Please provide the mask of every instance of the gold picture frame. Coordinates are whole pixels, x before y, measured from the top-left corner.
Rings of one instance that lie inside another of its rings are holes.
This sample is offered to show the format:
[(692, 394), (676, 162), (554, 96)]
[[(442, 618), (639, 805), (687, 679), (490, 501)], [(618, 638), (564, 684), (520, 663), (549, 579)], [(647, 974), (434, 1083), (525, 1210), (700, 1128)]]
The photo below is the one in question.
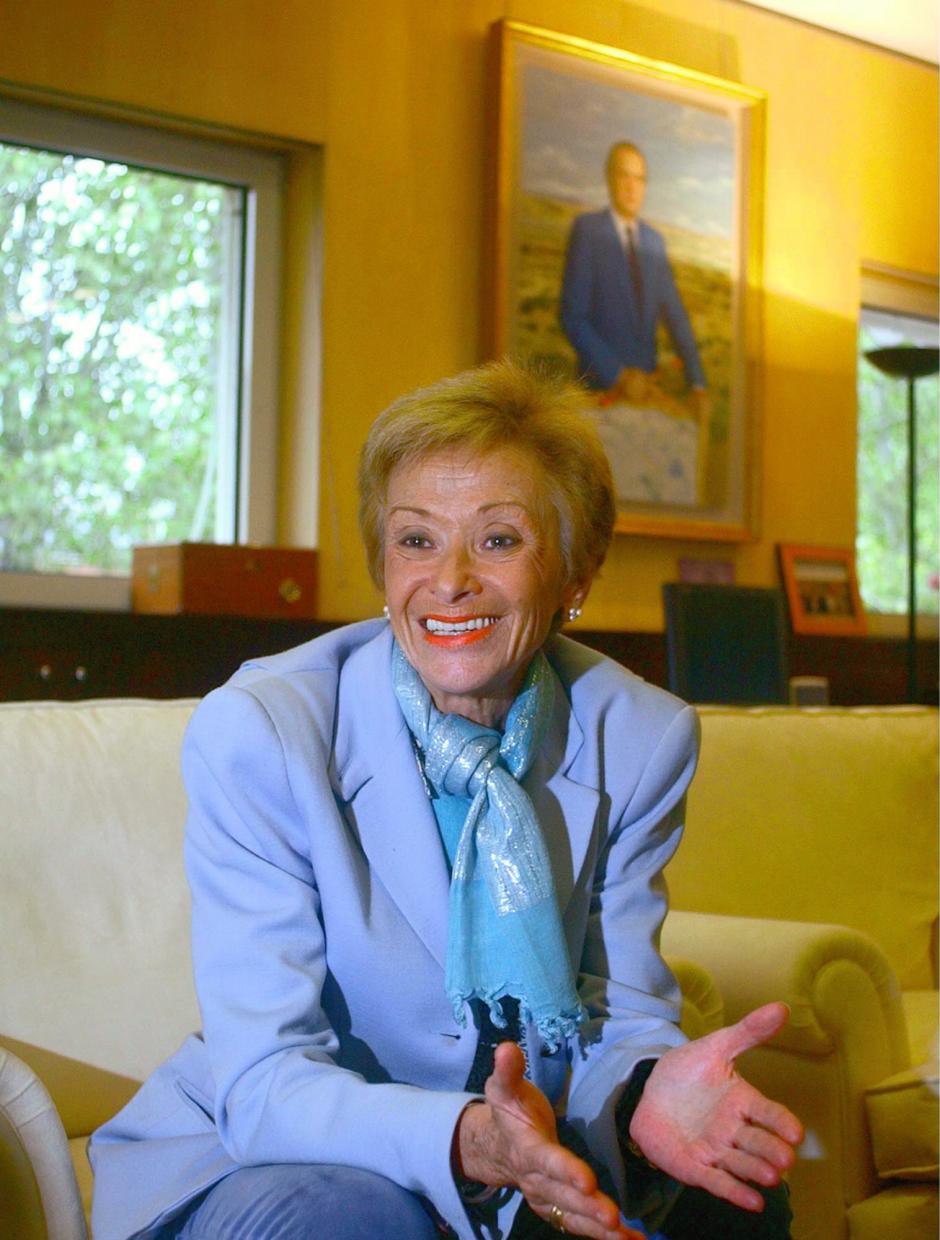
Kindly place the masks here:
[(857, 581), (854, 552), (850, 549), (788, 544), (778, 544), (777, 551), (781, 577), (787, 600), (791, 628), (794, 633), (839, 636), (864, 635), (866, 631), (866, 619)]
[[(618, 532), (740, 542), (755, 535), (757, 501), (757, 375), (760, 359), (764, 95), (748, 87), (609, 47), (504, 19), (491, 27), (490, 140), (484, 302), (484, 350), (488, 356), (531, 360), (585, 381), (613, 469), (618, 497)], [(616, 393), (606, 387), (602, 364), (592, 370), (589, 314), (598, 314), (598, 336), (615, 318), (605, 284), (624, 252), (587, 258), (574, 241), (578, 217), (602, 216), (607, 207), (604, 160), (616, 142), (640, 154), (648, 181), (638, 235), (659, 252), (640, 250), (647, 275), (645, 303), (641, 289), (635, 341), (657, 365), (624, 363)], [(690, 330), (671, 332), (682, 316), (669, 289), (669, 272)], [(584, 271), (602, 271), (586, 294)]]

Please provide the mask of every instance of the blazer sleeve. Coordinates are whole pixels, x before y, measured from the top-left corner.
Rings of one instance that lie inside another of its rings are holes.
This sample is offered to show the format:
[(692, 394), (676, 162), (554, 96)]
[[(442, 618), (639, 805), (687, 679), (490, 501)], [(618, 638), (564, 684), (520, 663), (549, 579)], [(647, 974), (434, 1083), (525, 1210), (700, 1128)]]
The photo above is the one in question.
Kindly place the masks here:
[(588, 1018), (573, 1058), (567, 1118), (581, 1132), (595, 1156), (608, 1166), (628, 1217), (650, 1217), (672, 1202), (675, 1187), (665, 1177), (654, 1186), (653, 1199), (630, 1201), (616, 1129), (616, 1105), (636, 1065), (686, 1041), (678, 1026), (681, 993), (659, 950), (660, 930), (669, 905), (663, 870), (678, 847), (684, 823), (686, 793), (697, 761), (699, 729), (695, 709), (685, 706), (671, 720), (625, 804), (612, 807), (611, 826), (595, 872), (578, 985)]
[[(450, 1152), (456, 1120), (472, 1095), (391, 1083), (371, 1083), (336, 1063), (339, 1041), (324, 1012), (322, 995), (327, 969), (317, 882), (304, 837), (311, 824), (301, 821), (291, 791), (291, 775), (277, 728), (261, 700), (247, 689), (227, 686), (208, 696), (196, 711), (183, 746), (183, 770), (190, 801), (185, 852), (192, 897), (194, 971), (205, 1039), (215, 1083), (215, 1122), (225, 1150), (239, 1165), (290, 1162), (335, 1163), (374, 1171), (425, 1197), (466, 1236), (472, 1235), (451, 1173)], [(320, 766), (324, 814), (336, 811), (329, 776), (329, 756), (315, 729), (311, 729), (310, 762)]]

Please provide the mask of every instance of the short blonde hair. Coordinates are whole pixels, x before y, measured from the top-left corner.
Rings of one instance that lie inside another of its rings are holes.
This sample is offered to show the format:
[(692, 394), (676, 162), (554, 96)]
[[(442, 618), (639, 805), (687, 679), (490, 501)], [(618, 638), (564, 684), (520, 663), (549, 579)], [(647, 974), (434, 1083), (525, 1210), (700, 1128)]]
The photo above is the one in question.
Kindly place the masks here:
[(359, 467), (359, 519), (371, 577), (380, 590), (384, 583), (385, 502), (390, 475), (396, 467), (446, 450), (463, 449), (481, 456), (499, 448), (513, 447), (528, 451), (542, 464), (549, 487), (549, 499), (557, 513), (562, 556), (568, 585), (593, 576), (607, 555), (615, 517), (615, 499), (609, 462), (593, 421), (586, 411), (584, 389), (560, 378), (511, 361), (487, 363), (399, 398), (375, 419), (361, 453)]

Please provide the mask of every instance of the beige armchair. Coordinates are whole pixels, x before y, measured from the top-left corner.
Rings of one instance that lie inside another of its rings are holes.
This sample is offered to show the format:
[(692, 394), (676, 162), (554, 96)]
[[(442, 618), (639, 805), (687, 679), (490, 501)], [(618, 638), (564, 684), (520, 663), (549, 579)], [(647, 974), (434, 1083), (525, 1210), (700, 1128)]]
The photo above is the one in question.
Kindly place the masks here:
[(772, 1046), (751, 1052), (741, 1067), (760, 1089), (790, 1106), (806, 1124), (807, 1138), (790, 1178), (795, 1213), (794, 1240), (924, 1240), (937, 1234), (937, 715), (929, 709), (858, 709), (702, 708), (702, 761), (690, 795), (686, 838), (668, 873), (673, 908), (664, 928), (663, 947), (704, 964), (718, 983), (729, 1022), (770, 999), (784, 999), (792, 1006), (789, 1026)]

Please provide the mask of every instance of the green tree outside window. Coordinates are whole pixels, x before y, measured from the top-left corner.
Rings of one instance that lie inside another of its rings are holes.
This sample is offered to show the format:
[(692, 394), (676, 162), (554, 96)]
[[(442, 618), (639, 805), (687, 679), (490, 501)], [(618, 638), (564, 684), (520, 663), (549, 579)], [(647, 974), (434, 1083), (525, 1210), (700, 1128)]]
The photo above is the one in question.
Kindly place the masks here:
[(219, 497), (219, 389), (224, 386), (226, 291), (231, 288), (231, 219), (242, 211), (242, 191), (224, 185), (94, 159), (0, 143), (0, 570), (129, 572), (132, 547), (138, 543), (219, 538), (220, 500), (231, 509), (230, 497)]

